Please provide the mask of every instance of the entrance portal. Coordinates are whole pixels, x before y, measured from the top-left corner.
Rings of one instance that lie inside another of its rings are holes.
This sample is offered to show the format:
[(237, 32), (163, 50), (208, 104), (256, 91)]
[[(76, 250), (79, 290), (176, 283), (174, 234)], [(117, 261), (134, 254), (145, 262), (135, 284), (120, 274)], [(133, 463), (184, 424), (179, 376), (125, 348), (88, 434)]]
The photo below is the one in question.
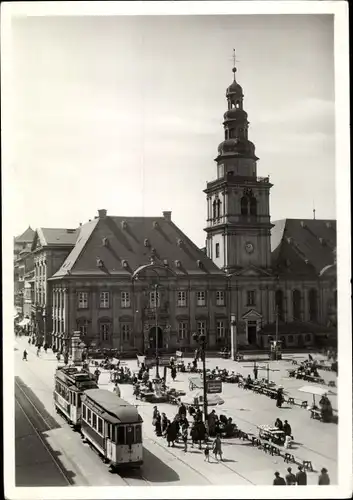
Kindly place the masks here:
[(151, 349), (157, 349), (155, 348), (162, 349), (163, 347), (163, 330), (159, 327), (155, 327), (155, 326), (150, 329), (149, 336), (149, 344)]
[(257, 341), (256, 335), (257, 331), (257, 322), (255, 321), (248, 321), (247, 329), (247, 333), (248, 343), (251, 345), (256, 345)]

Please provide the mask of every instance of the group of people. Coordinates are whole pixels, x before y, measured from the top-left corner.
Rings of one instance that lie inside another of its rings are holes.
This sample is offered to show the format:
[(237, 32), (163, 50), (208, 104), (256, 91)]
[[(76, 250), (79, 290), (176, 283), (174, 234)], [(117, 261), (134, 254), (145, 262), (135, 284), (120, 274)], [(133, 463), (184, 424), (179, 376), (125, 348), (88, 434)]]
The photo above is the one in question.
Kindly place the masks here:
[(284, 442), (284, 447), (287, 448), (287, 449), (291, 447), (291, 444), (293, 440), (292, 430), (290, 425), (287, 420), (284, 420), (284, 424), (279, 417), (277, 418), (275, 422), (275, 427), (284, 432), (284, 437), (285, 435)]
[(208, 434), (202, 418), (202, 413), (200, 409), (195, 409), (191, 412), (192, 422), (190, 423), (187, 417), (187, 408), (182, 402), (177, 413), (172, 420), (168, 419), (165, 413), (160, 414), (157, 406), (154, 406), (152, 424), (155, 428), (155, 432), (157, 436), (166, 438), (169, 447), (173, 446), (181, 440), (184, 446), (183, 450), (187, 453), (189, 436), (191, 440), (191, 447), (198, 445), (199, 449), (202, 450), (202, 443), (205, 443), (204, 453), (205, 457), (205, 461), (209, 461), (210, 450), (212, 451), (216, 459), (223, 460), (222, 445), (220, 434), (216, 434), (211, 449), (208, 442)]
[[(275, 477), (273, 481), (273, 485), (282, 485), (280, 486), (289, 485), (307, 485), (307, 474), (300, 464), (298, 467), (298, 473), (294, 474), (291, 467), (287, 467), (287, 473), (284, 479), (277, 470), (275, 473)], [(318, 485), (330, 485), (330, 479), (326, 468), (322, 468), (321, 473), (318, 479)]]

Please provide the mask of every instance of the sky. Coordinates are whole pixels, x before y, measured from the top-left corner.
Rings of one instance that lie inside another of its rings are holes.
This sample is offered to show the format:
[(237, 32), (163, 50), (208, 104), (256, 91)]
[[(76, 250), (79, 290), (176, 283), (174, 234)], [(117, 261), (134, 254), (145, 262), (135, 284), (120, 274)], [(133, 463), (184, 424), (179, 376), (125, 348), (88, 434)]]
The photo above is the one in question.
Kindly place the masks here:
[(333, 15), (219, 15), (215, 16), (113, 16), (91, 17), (26, 17), (14, 19), (12, 26), (12, 103), (13, 149), (10, 167), (14, 178), (13, 194), (16, 210), (12, 223), (14, 236), (28, 227), (76, 227), (97, 215), (97, 210), (105, 207), (110, 215), (131, 216), (161, 216), (164, 210), (172, 210), (172, 219), (199, 247), (204, 246), (206, 218), (206, 182), (216, 179), (217, 146), (225, 138), (222, 123), (227, 106), (225, 92), (232, 81), (232, 50), (236, 49), (237, 79), (244, 91), (244, 106), (250, 121), (249, 138), (256, 146), (258, 176), (270, 175), (273, 185), (270, 202), (272, 221), (284, 218), (312, 218), (315, 203), (316, 218), (335, 219), (335, 156)]

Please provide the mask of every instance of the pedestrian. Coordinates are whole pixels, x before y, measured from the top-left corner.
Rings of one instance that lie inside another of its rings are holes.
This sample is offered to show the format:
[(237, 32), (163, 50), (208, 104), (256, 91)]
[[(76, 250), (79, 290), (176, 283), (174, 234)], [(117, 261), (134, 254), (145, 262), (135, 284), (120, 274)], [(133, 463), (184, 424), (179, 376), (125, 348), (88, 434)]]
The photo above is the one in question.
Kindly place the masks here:
[(155, 422), (154, 422), (157, 417), (159, 413), (157, 405), (156, 407), (155, 405), (153, 409), (152, 424), (155, 425)]
[(210, 454), (210, 448), (208, 444), (206, 444), (206, 446), (204, 450), (205, 459), (203, 460), (209, 462), (210, 460), (209, 456)]
[(171, 369), (171, 376), (173, 380), (173, 383), (176, 377), (177, 373), (176, 367), (173, 365)]
[(218, 454), (220, 456), (220, 460), (223, 461), (222, 454), (222, 444), (221, 439), (219, 434), (217, 434), (213, 444), (213, 452), (215, 456), (216, 460)]
[[(67, 365), (69, 361), (69, 356), (67, 352), (65, 352), (64, 357), (64, 364)], [(98, 380), (97, 381), (98, 383)]]
[(286, 484), (289, 485), (295, 485), (296, 483), (296, 476), (292, 473), (292, 469), (293, 468), (289, 467), (287, 469), (288, 474), (285, 476)]
[(283, 424), (281, 420), (279, 419), (281, 418), (277, 418), (275, 422), (275, 426), (277, 429), (282, 431), (283, 429)]
[(273, 485), (286, 485), (286, 483), (283, 477), (281, 477), (279, 472), (275, 472), (275, 479), (273, 481)]
[(184, 425), (182, 429), (182, 439), (184, 443), (184, 452), (187, 452), (187, 445), (188, 433), (188, 429), (186, 425)]
[(280, 408), (281, 408), (284, 401), (283, 390), (282, 386), (277, 389), (276, 402), (276, 406)]
[(46, 342), (44, 345), (44, 350), (46, 354), (47, 352), (48, 346)]
[(172, 447), (174, 447), (177, 436), (176, 421), (172, 421), (174, 422), (169, 422), (167, 429), (166, 434), (168, 445), (168, 447), (170, 447), (170, 443), (172, 443)]
[(155, 432), (158, 437), (162, 436), (161, 423), (161, 416), (159, 412), (158, 413), (155, 420)]
[(184, 403), (181, 403), (180, 407), (179, 408), (178, 413), (181, 419), (182, 419), (186, 418), (187, 410)]
[(326, 468), (322, 468), (321, 471), (321, 473), (318, 480), (318, 485), (329, 485), (330, 483), (330, 479), (328, 475), (328, 472)]
[[(99, 377), (101, 373), (98, 367), (97, 367), (94, 373), (95, 378), (97, 385), (99, 381)], [(67, 364), (66, 362), (65, 364)]]
[(40, 350), (40, 346), (38, 346), (37, 350), (36, 355), (39, 356)]
[(303, 471), (303, 468), (300, 464), (298, 467), (298, 471), (296, 475), (296, 481), (297, 485), (307, 485), (307, 475), (305, 471)]
[(286, 449), (290, 449), (292, 446), (292, 437), (290, 435), (286, 435), (285, 437), (284, 448)]
[(165, 413), (162, 413), (161, 424), (161, 429), (162, 435), (165, 435), (168, 425), (168, 418), (167, 418)]
[(258, 369), (256, 365), (255, 364), (253, 371), (254, 375), (254, 379), (257, 380), (258, 376)]
[(22, 360), (26, 360), (27, 362), (27, 353), (26, 348), (23, 352), (23, 356)]
[(282, 428), (283, 432), (284, 430), (285, 436), (291, 436), (292, 432), (291, 427), (287, 420), (284, 420), (283, 429)]

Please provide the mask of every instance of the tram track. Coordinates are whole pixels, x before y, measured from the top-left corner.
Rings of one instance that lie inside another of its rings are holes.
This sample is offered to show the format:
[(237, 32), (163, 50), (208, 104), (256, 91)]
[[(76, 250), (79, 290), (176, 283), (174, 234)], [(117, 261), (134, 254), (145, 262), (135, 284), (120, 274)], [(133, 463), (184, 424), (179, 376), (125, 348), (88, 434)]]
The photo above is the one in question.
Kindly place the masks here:
[[(16, 390), (15, 393), (15, 402), (21, 410), (26, 419), (33, 430), (35, 435), (39, 440), (51, 459), (56, 468), (65, 481), (68, 486), (75, 484), (72, 479), (67, 473), (65, 469), (55, 455), (52, 450), (47, 444), (45, 440), (32, 421), (29, 417), (24, 407), (20, 402), (18, 395), (16, 398)], [(15, 383), (17, 388), (26, 399), (29, 403), (35, 412), (43, 419), (43, 417), (36, 407), (27, 396), (20, 386), (16, 381)]]

